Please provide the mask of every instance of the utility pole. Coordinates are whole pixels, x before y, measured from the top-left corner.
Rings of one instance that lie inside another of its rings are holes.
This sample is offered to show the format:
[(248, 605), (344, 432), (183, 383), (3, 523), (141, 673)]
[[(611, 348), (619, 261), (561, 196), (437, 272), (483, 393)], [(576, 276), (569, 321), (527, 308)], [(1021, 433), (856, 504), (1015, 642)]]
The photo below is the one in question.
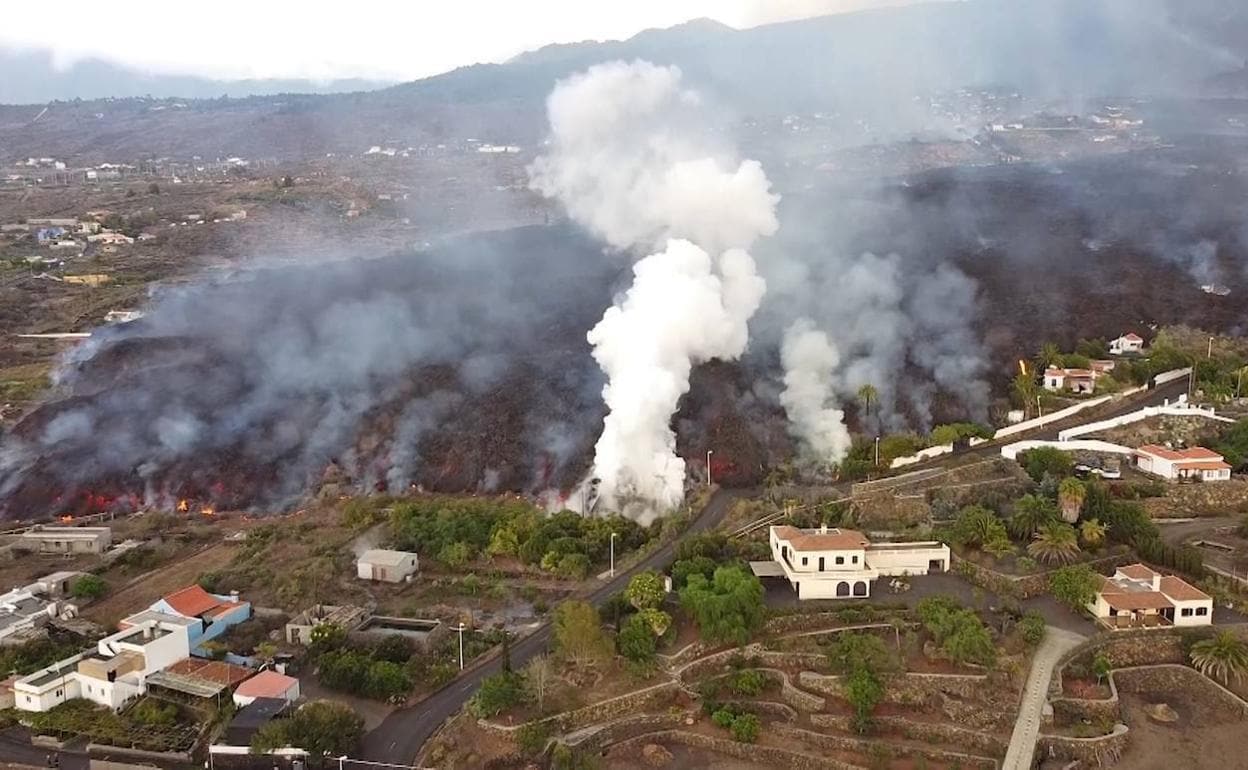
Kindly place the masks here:
[(453, 629), (459, 632), (459, 667), (461, 672), (463, 671), (464, 667), (463, 633), (467, 628), (461, 619), (458, 625)]
[(877, 435), (874, 441), (874, 463), (878, 468), (880, 460), (879, 455), (879, 450), (881, 437)]
[(1043, 417), (1043, 413), (1041, 403), (1041, 397), (1038, 393), (1036, 396), (1037, 409), (1037, 413), (1038, 417)]
[(1215, 338), (1211, 335), (1208, 340), (1208, 347), (1207, 358), (1212, 359), (1212, 348)]
[(617, 532), (612, 532), (610, 535), (609, 545), (610, 543), (610, 575), (613, 579), (615, 576), (614, 540), (617, 536)]
[(712, 480), (711, 459), (713, 452), (713, 450), (708, 449), (706, 453), (706, 465), (707, 485), (708, 487), (712, 485)]

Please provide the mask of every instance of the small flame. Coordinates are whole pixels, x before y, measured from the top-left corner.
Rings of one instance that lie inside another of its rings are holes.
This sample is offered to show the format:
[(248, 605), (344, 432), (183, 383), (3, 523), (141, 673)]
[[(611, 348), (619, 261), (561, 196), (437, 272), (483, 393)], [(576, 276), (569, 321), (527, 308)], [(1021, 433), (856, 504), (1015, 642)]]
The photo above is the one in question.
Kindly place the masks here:
[(1019, 368), (1021, 374), (1026, 375), (1027, 373), (1027, 369), (1026, 364), (1024, 360), (1020, 359), (1018, 362)]
[(189, 504), (187, 500), (181, 499), (178, 503), (176, 508), (178, 512), (187, 512), (189, 509)]
[(75, 518), (71, 515), (64, 515), (59, 518), (62, 523), (71, 523)]
[(200, 509), (200, 514), (207, 516), (211, 516), (215, 514), (215, 509), (211, 506), (205, 506)]

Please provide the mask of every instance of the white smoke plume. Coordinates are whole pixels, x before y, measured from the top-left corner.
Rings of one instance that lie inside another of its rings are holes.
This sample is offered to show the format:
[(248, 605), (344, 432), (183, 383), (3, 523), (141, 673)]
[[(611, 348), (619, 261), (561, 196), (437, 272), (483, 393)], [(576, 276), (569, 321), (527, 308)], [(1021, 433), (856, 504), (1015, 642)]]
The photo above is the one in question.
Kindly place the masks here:
[(840, 357), (825, 333), (815, 328), (813, 321), (801, 317), (786, 330), (781, 350), (781, 359), (784, 370), (784, 389), (780, 396), (780, 402), (789, 417), (790, 431), (801, 444), (804, 455), (821, 464), (838, 463), (847, 453), (853, 440), (844, 422), (844, 412), (835, 404), (833, 374), (840, 364)]
[(530, 167), (533, 189), (562, 202), (571, 217), (619, 249), (659, 249), (634, 265), (634, 283), (588, 334), (595, 358), (609, 379), (602, 392), (609, 411), (596, 449), (592, 474), (600, 480), (599, 496), (608, 506), (645, 519), (677, 505), (684, 495), (685, 462), (676, 455), (671, 421), (695, 364), (713, 359), (733, 359), (744, 353), (748, 340), (747, 323), (758, 307), (766, 287), (746, 250), (756, 238), (775, 233), (777, 196), (757, 161), (739, 161), (717, 147), (695, 120), (700, 97), (682, 87), (679, 69), (640, 62), (601, 64), (559, 83), (547, 101), (551, 132), (548, 152)]

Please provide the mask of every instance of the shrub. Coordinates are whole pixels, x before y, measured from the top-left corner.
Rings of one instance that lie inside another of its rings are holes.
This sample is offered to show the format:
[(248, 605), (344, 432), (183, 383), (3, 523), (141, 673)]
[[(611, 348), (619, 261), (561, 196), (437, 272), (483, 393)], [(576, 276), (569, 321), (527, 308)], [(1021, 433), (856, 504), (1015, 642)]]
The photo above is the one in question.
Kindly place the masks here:
[(712, 721), (717, 725), (724, 728), (730, 728), (737, 717), (731, 710), (722, 708), (712, 713)]
[(756, 670), (742, 670), (732, 676), (729, 682), (730, 689), (737, 694), (753, 697), (759, 695), (763, 690), (768, 680), (764, 673)]
[(1043, 640), (1046, 630), (1046, 625), (1043, 617), (1037, 613), (1033, 612), (1028, 612), (1019, 623), (1019, 631), (1024, 641), (1030, 646), (1036, 646)]
[(729, 728), (732, 736), (736, 741), (746, 743), (755, 743), (759, 735), (761, 725), (757, 716), (753, 714), (742, 714), (734, 719)]
[(516, 733), (517, 744), (524, 753), (530, 755), (536, 755), (544, 749), (550, 737), (549, 728), (542, 722), (531, 722), (520, 727)]
[(71, 595), (76, 598), (92, 600), (99, 598), (107, 592), (108, 588), (107, 584), (103, 579), (96, 575), (90, 574), (85, 574), (76, 581), (71, 590)]
[(526, 695), (522, 676), (513, 672), (503, 672), (485, 678), (477, 692), (469, 702), (469, 711), (479, 718), (495, 716), (508, 708), (523, 702)]

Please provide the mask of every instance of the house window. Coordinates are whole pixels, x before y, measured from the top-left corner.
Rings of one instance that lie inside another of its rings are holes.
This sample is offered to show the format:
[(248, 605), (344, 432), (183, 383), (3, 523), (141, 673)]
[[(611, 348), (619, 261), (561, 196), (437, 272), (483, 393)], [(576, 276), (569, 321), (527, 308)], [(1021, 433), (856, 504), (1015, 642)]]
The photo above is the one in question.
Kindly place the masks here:
[(1206, 616), (1208, 613), (1208, 608), (1203, 606), (1196, 608), (1196, 616)]
[(1181, 617), (1190, 617), (1193, 613), (1192, 608), (1182, 608), (1181, 613)]
[(26, 694), (25, 699), (28, 704), (32, 702), (32, 697)]
[(802, 566), (807, 566), (808, 562), (808, 558), (806, 557), (802, 557)]
[(55, 695), (56, 697), (60, 697), (64, 694), (62, 689), (59, 689), (55, 691)]
[(856, 555), (852, 557), (852, 563), (854, 564), (858, 564), (858, 555), (857, 557)]
[(840, 556), (836, 556), (838, 557), (835, 557), (835, 564), (838, 565), (843, 565), (844, 563), (844, 557)]

